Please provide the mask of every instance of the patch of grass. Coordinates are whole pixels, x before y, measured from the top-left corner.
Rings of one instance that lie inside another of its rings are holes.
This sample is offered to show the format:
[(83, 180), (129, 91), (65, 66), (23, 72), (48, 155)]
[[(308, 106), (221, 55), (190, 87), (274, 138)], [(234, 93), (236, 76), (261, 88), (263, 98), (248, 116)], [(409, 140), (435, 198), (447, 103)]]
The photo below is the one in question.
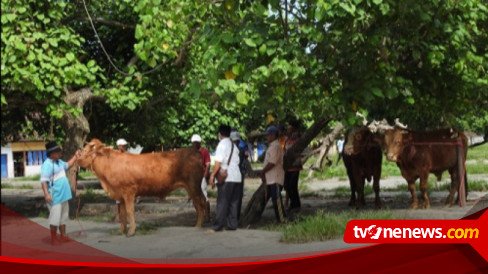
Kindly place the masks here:
[(480, 161), (485, 160), (487, 159), (488, 151), (488, 144), (485, 144), (483, 145), (468, 149), (467, 160), (476, 160)]
[(137, 225), (136, 230), (136, 234), (141, 235), (148, 235), (153, 233), (157, 231), (157, 230), (161, 225), (157, 223), (150, 223), (142, 222), (141, 224)]
[[(331, 178), (339, 178), (339, 180), (348, 180), (347, 171), (343, 163), (339, 163), (336, 167), (335, 163), (330, 166), (325, 166), (322, 172), (318, 171), (313, 171), (312, 177), (318, 180), (323, 180)], [(385, 157), (383, 157), (382, 164), (382, 171), (381, 178), (384, 178), (392, 176), (401, 176), (401, 172), (397, 166), (396, 163), (387, 161)], [(308, 170), (305, 172), (301, 172), (300, 179), (303, 180), (307, 178), (308, 174)], [(304, 166), (310, 166), (315, 160), (314, 158), (310, 158)]]
[(186, 190), (182, 189), (178, 189), (176, 190), (171, 192), (168, 196), (179, 197), (185, 197), (189, 195), (187, 193)]
[(343, 237), (347, 222), (353, 219), (394, 219), (393, 215), (389, 210), (371, 211), (344, 211), (340, 213), (328, 213), (320, 209), (314, 216), (306, 216), (296, 220), (284, 226), (272, 226), (267, 229), (281, 231), (283, 234), (281, 241), (289, 243), (301, 243), (315, 241), (321, 241)]
[(107, 198), (107, 196), (104, 192), (104, 194), (100, 194), (96, 192), (95, 191), (93, 188), (89, 187), (85, 189), (84, 193), (81, 193), (80, 195), (81, 199), (86, 202), (98, 200)]
[(308, 186), (306, 181), (299, 181), (298, 186), (299, 193), (304, 192), (308, 190)]
[(48, 214), (49, 215), (47, 211), (46, 210), (42, 210), (40, 211), (39, 212), (38, 217), (41, 218), (48, 218)]
[(207, 194), (208, 198), (217, 198), (217, 192), (214, 190), (207, 189)]
[(14, 188), (13, 184), (9, 183), (3, 183), (2, 185), (1, 183), (1, 188), (4, 189), (12, 189)]
[(17, 177), (12, 180), (17, 181), (39, 181), (40, 179), (40, 175), (34, 175), (34, 176), (18, 177)]
[(333, 197), (338, 198), (342, 198), (349, 197), (351, 195), (351, 191), (350, 187), (341, 186), (334, 189), (334, 193)]
[(311, 191), (307, 191), (303, 192), (300, 192), (300, 197), (303, 198), (309, 198), (313, 197), (317, 198), (320, 197), (319, 193)]
[(78, 179), (83, 180), (85, 180), (91, 178), (96, 178), (96, 177), (92, 172), (88, 170), (85, 170), (78, 173)]
[(381, 178), (386, 178), (392, 176), (401, 176), (401, 172), (396, 163), (395, 162), (391, 162), (386, 160), (386, 157), (383, 157), (382, 163), (382, 167)]
[(467, 163), (466, 166), (466, 170), (468, 174), (488, 174), (488, 164), (484, 163), (483, 160), (477, 160), (476, 163)]
[(5, 184), (1, 184), (1, 188), (4, 189), (34, 189), (34, 186), (32, 185), (19, 184), (19, 185), (8, 183), (3, 183)]
[(111, 212), (104, 212), (106, 213), (95, 215), (97, 216), (80, 216), (79, 219), (82, 220), (95, 222), (102, 223), (109, 222), (113, 222), (114, 218), (115, 218), (115, 214)]
[[(334, 195), (332, 195), (336, 198), (349, 198), (351, 194), (351, 188), (346, 186), (341, 186), (334, 189)], [(364, 195), (366, 196), (371, 194), (374, 192), (372, 186), (369, 184), (365, 184), (364, 189)]]
[(469, 187), (469, 191), (488, 191), (488, 182), (486, 181), (478, 180), (476, 181), (468, 181)]
[(400, 200), (405, 200), (410, 199), (410, 195), (406, 193), (402, 193), (395, 195), (395, 199)]

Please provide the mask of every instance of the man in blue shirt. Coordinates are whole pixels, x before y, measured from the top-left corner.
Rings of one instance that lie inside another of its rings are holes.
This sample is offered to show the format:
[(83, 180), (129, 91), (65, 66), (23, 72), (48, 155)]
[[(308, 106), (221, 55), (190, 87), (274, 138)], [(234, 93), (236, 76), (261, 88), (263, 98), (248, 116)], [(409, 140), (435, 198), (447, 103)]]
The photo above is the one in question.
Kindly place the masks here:
[(61, 237), (60, 241), (65, 242), (70, 240), (66, 235), (66, 223), (68, 219), (69, 209), (68, 200), (72, 198), (69, 181), (66, 175), (66, 171), (73, 166), (75, 162), (78, 158), (81, 152), (77, 151), (75, 155), (67, 162), (61, 161), (61, 148), (54, 142), (48, 142), (46, 145), (46, 150), (48, 158), (43, 164), (41, 168), (41, 174), (40, 179), (42, 187), (44, 193), (44, 197), (50, 212), (49, 217), (49, 221), (51, 233), (51, 244), (55, 245), (59, 244), (56, 233), (59, 226)]

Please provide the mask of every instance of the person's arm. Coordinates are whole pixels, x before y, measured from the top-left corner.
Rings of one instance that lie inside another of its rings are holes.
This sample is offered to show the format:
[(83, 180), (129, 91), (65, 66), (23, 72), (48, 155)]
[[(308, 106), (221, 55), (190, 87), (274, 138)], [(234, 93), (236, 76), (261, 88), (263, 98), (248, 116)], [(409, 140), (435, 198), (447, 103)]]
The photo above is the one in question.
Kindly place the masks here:
[(67, 162), (68, 166), (68, 169), (72, 167), (78, 159), (81, 153), (80, 149), (79, 151), (78, 149), (71, 159)]
[(213, 170), (210, 176), (209, 182), (213, 189), (215, 186), (215, 182), (214, 184), (215, 177), (218, 171), (220, 170), (221, 164), (220, 162), (215, 161), (214, 169)]
[(51, 205), (53, 200), (51, 195), (49, 194), (47, 184), (49, 182), (42, 182), (41, 185), (42, 185), (42, 189), (44, 194), (45, 201)]
[(203, 178), (207, 178), (210, 168), (210, 163), (206, 163), (205, 167), (204, 172)]

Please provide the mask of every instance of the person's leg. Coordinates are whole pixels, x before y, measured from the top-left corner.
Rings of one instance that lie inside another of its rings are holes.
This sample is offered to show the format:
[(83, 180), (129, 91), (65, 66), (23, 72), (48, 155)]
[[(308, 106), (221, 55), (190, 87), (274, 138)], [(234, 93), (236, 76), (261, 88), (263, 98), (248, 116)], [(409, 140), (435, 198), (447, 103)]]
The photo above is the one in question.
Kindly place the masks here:
[(244, 178), (243, 176), (241, 183), (239, 187), (240, 187), (240, 191), (238, 200), (237, 217), (238, 222), (240, 219), (240, 215), (242, 206), (242, 202), (244, 189)]
[(57, 238), (57, 231), (60, 224), (59, 224), (61, 213), (61, 208), (60, 204), (59, 204), (52, 206), (48, 205), (49, 210), (50, 212), (48, 221), (50, 226), (51, 244), (53, 245), (57, 245), (59, 244), (59, 240)]
[(284, 181), (285, 197), (284, 204), (284, 208), (287, 209), (289, 208), (290, 193), (290, 177), (289, 172), (287, 172), (285, 171)]
[(295, 210), (300, 208), (301, 206), (298, 189), (299, 174), (299, 170), (295, 172), (289, 172), (289, 193), (291, 202), (289, 208)]
[(213, 231), (218, 231), (222, 230), (226, 223), (230, 200), (230, 192), (229, 194), (230, 187), (228, 187), (228, 183), (223, 183), (225, 184), (217, 184), (218, 192), (217, 201), (216, 218), (212, 227)]
[(205, 221), (208, 222), (210, 221), (210, 204), (208, 199), (207, 188), (207, 182), (206, 178), (202, 178), (201, 188), (205, 198), (206, 203), (205, 206)]
[(68, 201), (66, 201), (61, 204), (61, 208), (60, 223), (59, 228), (61, 236), (61, 238), (60, 238), (62, 242), (66, 242), (70, 240), (67, 236), (66, 231), (66, 224), (68, 220), (69, 216), (69, 205)]
[(281, 196), (281, 192), (282, 186), (277, 184), (271, 184), (273, 185), (269, 185), (269, 193), (271, 196), (275, 213), (276, 218), (279, 224), (280, 223), (284, 223), (285, 221), (286, 214), (284, 210), (283, 203)]
[(230, 198), (229, 211), (227, 219), (227, 227), (232, 230), (233, 230), (237, 229), (238, 225), (238, 218), (239, 200), (241, 196), (241, 183), (230, 183), (229, 185), (231, 189)]

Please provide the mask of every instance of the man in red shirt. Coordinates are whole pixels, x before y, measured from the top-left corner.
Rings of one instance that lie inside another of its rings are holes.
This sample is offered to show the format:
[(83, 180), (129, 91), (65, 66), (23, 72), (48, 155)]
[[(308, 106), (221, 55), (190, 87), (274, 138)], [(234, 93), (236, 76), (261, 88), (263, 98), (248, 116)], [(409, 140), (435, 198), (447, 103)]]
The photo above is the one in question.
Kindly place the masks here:
[(207, 222), (210, 221), (210, 204), (208, 199), (207, 190), (207, 178), (209, 174), (210, 164), (211, 160), (210, 159), (210, 155), (207, 149), (201, 147), (201, 138), (199, 135), (195, 134), (191, 137), (192, 147), (200, 152), (202, 156), (203, 169), (204, 171), (201, 188), (202, 186), (202, 191), (205, 197), (206, 201), (205, 218)]

